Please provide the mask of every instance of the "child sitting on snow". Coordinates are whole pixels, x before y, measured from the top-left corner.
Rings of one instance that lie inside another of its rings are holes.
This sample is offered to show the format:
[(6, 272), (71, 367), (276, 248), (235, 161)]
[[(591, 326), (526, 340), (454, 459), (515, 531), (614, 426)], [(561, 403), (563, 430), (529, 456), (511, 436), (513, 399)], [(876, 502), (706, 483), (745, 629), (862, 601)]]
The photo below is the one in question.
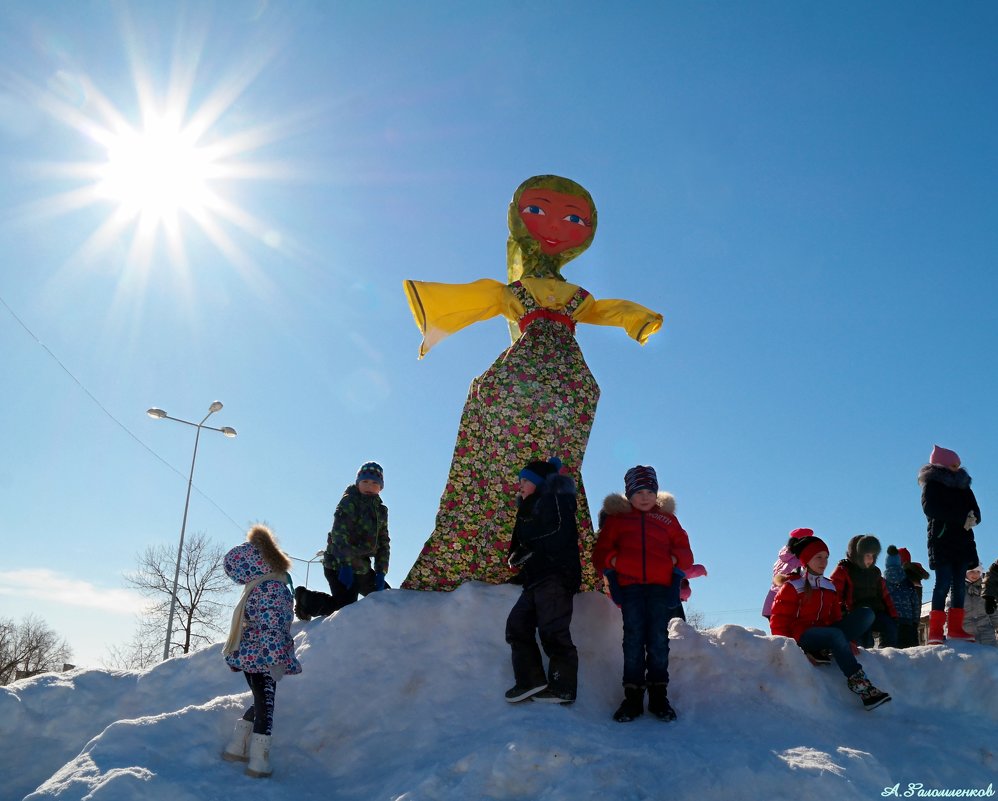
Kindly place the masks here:
[(880, 541), (873, 535), (856, 535), (848, 541), (846, 558), (840, 561), (830, 577), (839, 592), (844, 614), (863, 607), (870, 608), (874, 613), (874, 620), (869, 629), (859, 636), (859, 645), (869, 648), (873, 646), (873, 632), (878, 631), (880, 635), (879, 647), (895, 647), (897, 640), (897, 613), (880, 570), (875, 563), (881, 549)]
[(624, 699), (612, 717), (619, 722), (628, 722), (643, 714), (645, 687), (649, 694), (648, 711), (659, 719), (669, 721), (677, 719), (667, 697), (669, 648), (668, 625), (678, 582), (674, 569), (689, 571), (694, 563), (687, 534), (674, 515), (675, 499), (668, 493), (659, 494), (657, 477), (653, 467), (635, 466), (624, 475), (625, 495), (610, 495), (604, 501), (601, 529), (592, 558), (598, 574), (612, 569), (619, 587), (619, 602), (623, 617)]
[(843, 618), (838, 593), (834, 583), (823, 575), (828, 563), (829, 550), (823, 541), (814, 535), (797, 540), (791, 548), (805, 569), (800, 577), (787, 580), (780, 588), (773, 603), (770, 619), (771, 634), (793, 638), (806, 653), (829, 651), (847, 680), (849, 689), (861, 697), (865, 708), (870, 710), (890, 700), (890, 695), (873, 686), (853, 653), (851, 642), (871, 627), (874, 617), (873, 611), (866, 607), (857, 608)]
[[(507, 619), (505, 638), (510, 646), (515, 683), (505, 694), (506, 701), (513, 703), (529, 699), (549, 703), (570, 704), (577, 699), (578, 654), (570, 633), (574, 596), (579, 590), (581, 578), (576, 489), (574, 479), (560, 472), (561, 461), (554, 457), (547, 461), (531, 461), (519, 474), (518, 507), (510, 546), (509, 565), (518, 570), (517, 579), (523, 588)], [(550, 661), (546, 678), (537, 641), (537, 636)]]
[(294, 645), (290, 632), (293, 614), (288, 572), (292, 562), (278, 547), (273, 535), (266, 526), (256, 525), (248, 533), (247, 542), (230, 549), (224, 559), (224, 571), (234, 582), (244, 585), (243, 595), (234, 610), (229, 637), (223, 648), (224, 659), (233, 671), (242, 671), (253, 695), (253, 703), (237, 722), (231, 739), (221, 756), (228, 761), (249, 761), (245, 773), (256, 778), (271, 776), (269, 755), (277, 681), (287, 674), (299, 674), (302, 668), (294, 653)]

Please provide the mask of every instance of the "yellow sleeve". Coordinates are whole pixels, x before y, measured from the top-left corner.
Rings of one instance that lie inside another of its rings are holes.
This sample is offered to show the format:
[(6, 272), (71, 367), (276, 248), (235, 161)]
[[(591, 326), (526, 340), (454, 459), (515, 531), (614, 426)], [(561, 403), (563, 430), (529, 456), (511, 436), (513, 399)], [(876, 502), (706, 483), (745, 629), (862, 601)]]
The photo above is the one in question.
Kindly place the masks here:
[(425, 356), (433, 346), (446, 337), (473, 323), (502, 315), (516, 320), (518, 313), (514, 306), (518, 305), (506, 285), (491, 279), (482, 279), (466, 284), (451, 284), (405, 280), (404, 288), (409, 305), (417, 325), (424, 337), (419, 350), (419, 358)]
[(639, 304), (630, 301), (615, 299), (596, 300), (590, 297), (576, 310), (575, 319), (580, 322), (597, 325), (616, 326), (623, 328), (629, 336), (642, 345), (655, 333), (659, 331), (663, 323), (663, 316)]

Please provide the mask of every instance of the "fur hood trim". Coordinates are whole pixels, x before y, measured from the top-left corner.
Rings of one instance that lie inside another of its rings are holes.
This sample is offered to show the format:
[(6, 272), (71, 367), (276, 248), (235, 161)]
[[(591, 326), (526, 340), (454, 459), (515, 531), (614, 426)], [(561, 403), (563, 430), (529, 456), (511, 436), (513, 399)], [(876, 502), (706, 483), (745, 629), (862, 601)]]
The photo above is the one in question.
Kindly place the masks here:
[[(601, 515), (619, 515), (631, 512), (633, 508), (629, 500), (621, 493), (613, 493), (604, 499)], [(676, 503), (675, 498), (671, 493), (660, 491), (657, 498), (657, 508), (662, 514), (675, 515)]]
[(934, 481), (950, 487), (965, 489), (971, 487), (972, 479), (963, 467), (954, 472), (947, 468), (930, 464), (926, 464), (918, 472), (918, 483), (923, 486), (929, 481)]
[(571, 476), (558, 473), (546, 477), (541, 489), (542, 493), (569, 495), (576, 495), (577, 491), (575, 481)]
[(291, 560), (278, 548), (275, 537), (268, 527), (261, 525), (254, 525), (247, 534), (247, 540), (257, 548), (263, 558), (272, 568), (274, 572), (290, 572), (292, 565)]
[(864, 567), (863, 555), (868, 554), (872, 554), (875, 558), (873, 564), (876, 564), (877, 559), (881, 551), (881, 545), (878, 539), (872, 535), (855, 535), (848, 542), (846, 553), (847, 560), (860, 567)]

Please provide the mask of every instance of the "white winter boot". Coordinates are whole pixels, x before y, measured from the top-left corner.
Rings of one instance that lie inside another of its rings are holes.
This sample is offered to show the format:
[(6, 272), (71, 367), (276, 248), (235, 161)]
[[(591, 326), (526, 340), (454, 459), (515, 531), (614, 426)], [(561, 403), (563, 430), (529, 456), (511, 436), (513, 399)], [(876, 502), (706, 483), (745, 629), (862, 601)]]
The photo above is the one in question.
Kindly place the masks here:
[(244, 762), (248, 761), (248, 743), (253, 727), (253, 722), (242, 719), (238, 719), (236, 723), (230, 740), (222, 754), (222, 758), (227, 761), (239, 761)]
[(246, 775), (257, 778), (270, 776), (272, 772), (269, 759), (271, 736), (253, 733), (249, 741), (249, 762), (245, 771)]

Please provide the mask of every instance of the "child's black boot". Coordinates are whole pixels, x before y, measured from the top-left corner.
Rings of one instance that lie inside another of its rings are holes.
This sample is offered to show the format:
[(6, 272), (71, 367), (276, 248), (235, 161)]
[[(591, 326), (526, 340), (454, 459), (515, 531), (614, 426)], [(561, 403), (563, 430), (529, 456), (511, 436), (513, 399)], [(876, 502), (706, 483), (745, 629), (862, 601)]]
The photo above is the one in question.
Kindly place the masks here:
[(661, 720), (668, 722), (676, 720), (677, 716), (675, 711), (671, 706), (667, 697), (667, 684), (663, 682), (650, 684), (648, 688), (648, 712)]
[(312, 620), (312, 615), (308, 612), (307, 589), (303, 586), (295, 587), (294, 596), (294, 614), (299, 619), (306, 622)]
[(625, 698), (613, 715), (613, 719), (618, 722), (629, 722), (642, 715), (644, 710), (644, 687), (639, 685), (625, 684), (624, 689)]

